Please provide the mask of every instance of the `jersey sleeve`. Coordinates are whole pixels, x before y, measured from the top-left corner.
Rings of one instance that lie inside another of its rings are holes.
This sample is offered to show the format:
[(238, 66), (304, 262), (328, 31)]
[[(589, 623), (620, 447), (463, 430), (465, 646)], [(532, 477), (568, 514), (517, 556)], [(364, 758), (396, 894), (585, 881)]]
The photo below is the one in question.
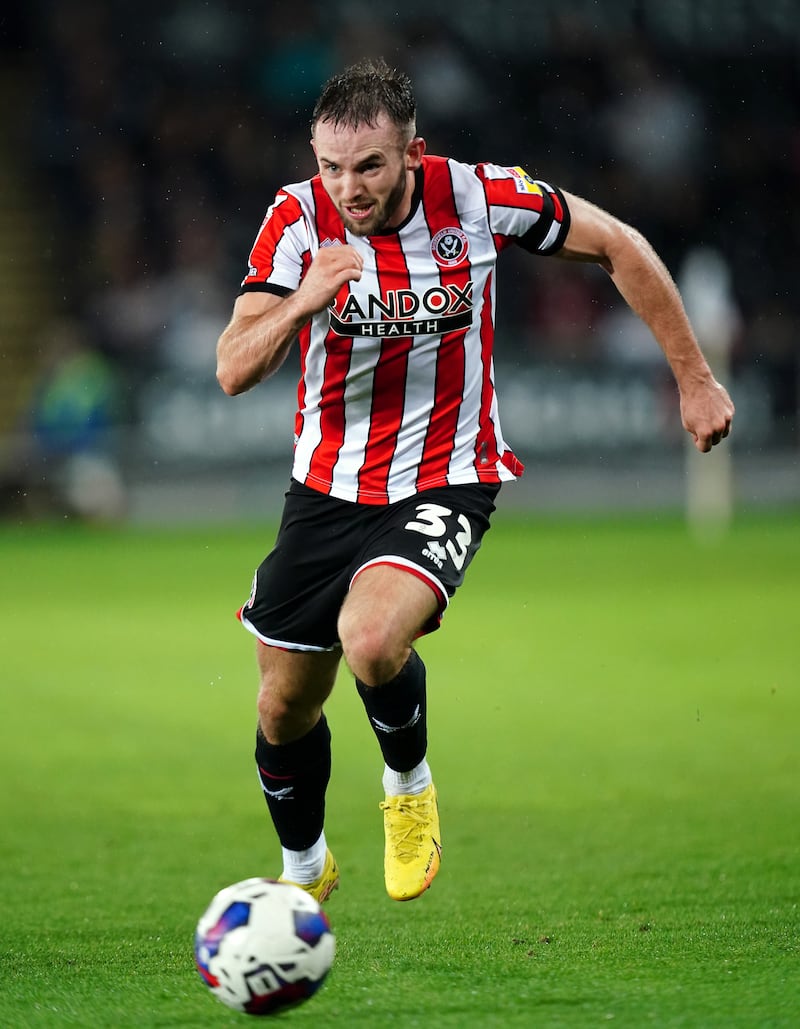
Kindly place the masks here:
[(569, 230), (570, 216), (566, 201), (560, 190), (544, 181), (535, 179), (521, 167), (503, 167), (491, 164), (477, 165), (476, 171), (483, 184), (489, 215), (490, 227), (501, 247), (513, 241), (532, 253), (546, 256), (554, 253), (563, 247)]
[(280, 190), (268, 210), (261, 225), (250, 252), (248, 260), (248, 270), (241, 284), (241, 292), (260, 291), (286, 295), (298, 288), (305, 266), (304, 255), (308, 254), (308, 235), (302, 208), (297, 198), (284, 190)]

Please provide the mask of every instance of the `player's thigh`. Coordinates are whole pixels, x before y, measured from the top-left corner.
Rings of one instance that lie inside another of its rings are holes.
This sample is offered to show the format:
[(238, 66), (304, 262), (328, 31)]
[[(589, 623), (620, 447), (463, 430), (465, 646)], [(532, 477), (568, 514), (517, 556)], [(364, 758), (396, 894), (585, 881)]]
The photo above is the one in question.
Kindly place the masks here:
[(374, 564), (364, 569), (354, 580), (343, 605), (339, 620), (339, 636), (348, 659), (352, 660), (356, 649), (367, 652), (391, 654), (407, 648), (431, 619), (435, 617), (440, 605), (439, 597), (430, 584), (405, 569), (388, 564)]

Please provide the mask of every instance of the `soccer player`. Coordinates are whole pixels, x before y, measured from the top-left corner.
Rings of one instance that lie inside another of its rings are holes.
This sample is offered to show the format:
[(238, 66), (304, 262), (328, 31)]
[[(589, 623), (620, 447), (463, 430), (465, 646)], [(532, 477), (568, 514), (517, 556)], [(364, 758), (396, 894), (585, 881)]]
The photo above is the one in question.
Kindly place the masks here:
[(276, 372), (297, 338), (301, 365), (292, 474), (276, 544), (256, 571), (249, 599), (239, 613), (240, 622), (256, 637), (260, 680), (256, 758), (261, 785), (283, 851), (282, 879), (297, 883), (321, 901), (339, 884), (339, 869), (327, 845), (324, 828), (325, 796), (331, 769), (330, 734), (323, 709), (344, 656), (383, 756), (386, 890), (394, 900), (414, 899), (429, 887), (440, 866), (441, 842), (436, 792), (426, 758), (426, 674), (413, 641), (436, 628), (487, 531), (500, 485), (521, 475), (523, 467), (502, 436), (493, 376), (495, 269), (499, 253), (514, 243), (532, 254), (599, 263), (659, 343), (678, 383), (683, 424), (703, 453), (729, 434), (734, 408), (699, 349), (673, 280), (640, 233), (590, 203), (514, 167), (463, 163), (426, 153), (425, 140), (416, 134), (414, 95), (408, 78), (380, 61), (362, 61), (327, 81), (316, 104), (310, 129), (319, 174), (279, 190), (256, 236), (231, 320), (218, 341), (218, 380), (226, 394), (239, 395)]

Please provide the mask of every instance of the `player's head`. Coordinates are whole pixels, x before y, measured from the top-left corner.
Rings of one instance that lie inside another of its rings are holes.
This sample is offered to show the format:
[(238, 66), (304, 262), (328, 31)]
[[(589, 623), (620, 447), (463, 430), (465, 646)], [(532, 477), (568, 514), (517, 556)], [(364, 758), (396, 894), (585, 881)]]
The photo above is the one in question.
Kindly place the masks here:
[(404, 145), (411, 141), (416, 133), (416, 104), (410, 79), (403, 72), (390, 68), (383, 58), (362, 60), (329, 79), (325, 84), (314, 108), (311, 121), (312, 137), (319, 122), (329, 122), (336, 128), (346, 127), (356, 129), (362, 126), (376, 127), (382, 113), (399, 130)]
[(368, 60), (352, 66), (328, 81), (314, 109), (312, 120), (312, 142), (322, 182), (348, 230), (357, 236), (366, 236), (399, 226), (410, 211), (415, 184), (415, 173), (421, 164), (425, 148), (425, 141), (415, 135), (415, 105), (410, 82), (406, 76), (392, 69), (382, 60)]

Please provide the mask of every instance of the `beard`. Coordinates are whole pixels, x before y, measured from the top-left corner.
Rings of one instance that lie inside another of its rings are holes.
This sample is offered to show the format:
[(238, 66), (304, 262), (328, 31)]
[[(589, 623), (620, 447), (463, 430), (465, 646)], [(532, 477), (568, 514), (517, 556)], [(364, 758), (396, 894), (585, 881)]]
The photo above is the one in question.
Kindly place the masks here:
[(369, 217), (362, 220), (355, 220), (348, 215), (342, 204), (340, 207), (340, 213), (346, 229), (356, 236), (366, 236), (373, 235), (383, 230), (396, 213), (405, 196), (407, 185), (406, 172), (405, 167), (398, 180), (385, 200), (373, 200), (374, 207)]

